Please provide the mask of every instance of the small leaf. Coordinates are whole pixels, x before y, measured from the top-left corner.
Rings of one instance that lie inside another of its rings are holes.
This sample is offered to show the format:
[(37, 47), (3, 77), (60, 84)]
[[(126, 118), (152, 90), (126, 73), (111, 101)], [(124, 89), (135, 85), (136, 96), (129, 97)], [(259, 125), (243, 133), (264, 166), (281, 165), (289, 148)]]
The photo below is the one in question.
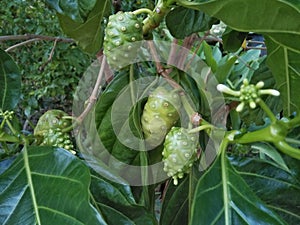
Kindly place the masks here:
[(287, 224), (282, 219), (265, 205), (254, 193), (247, 184), (231, 165), (224, 153), (222, 152), (207, 172), (203, 175), (199, 181), (196, 189), (192, 207), (192, 212), (191, 225), (198, 225), (201, 220), (201, 225), (216, 224), (245, 224), (250, 225), (257, 224), (268, 225)]
[(0, 175), (0, 223), (8, 225), (24, 225), (41, 224), (45, 225), (62, 224), (85, 224), (87, 225), (106, 224), (101, 216), (92, 206), (89, 202), (89, 192), (90, 174), (88, 169), (81, 161), (65, 150), (51, 147), (30, 147), (22, 152), (5, 172)]
[(290, 172), (290, 171), (283, 159), (279, 153), (274, 147), (267, 143), (255, 143), (251, 145), (251, 148), (258, 150), (262, 153), (268, 156), (273, 160), (276, 162), (275, 167), (276, 165), (278, 166), (282, 169), (288, 172)]
[(204, 40), (202, 44), (203, 45), (203, 49), (205, 57), (205, 60), (208, 66), (210, 66), (212, 70), (212, 72), (216, 72), (217, 68), (217, 62), (214, 57), (213, 55), (213, 51), (210, 45), (208, 45)]
[(96, 3), (96, 0), (77, 0), (73, 1), (63, 0), (46, 0), (47, 3), (52, 7), (60, 14), (67, 16), (71, 19), (77, 22), (83, 22), (86, 18), (89, 12), (92, 10)]
[(0, 109), (3, 111), (9, 110), (13, 110), (19, 102), (21, 94), (21, 75), (18, 67), (10, 56), (4, 51), (0, 49)]
[(202, 12), (182, 7), (176, 7), (176, 8), (168, 13), (166, 17), (166, 24), (170, 31), (170, 32), (175, 38), (182, 39), (187, 36), (191, 34), (196, 32), (209, 30), (214, 22), (216, 22), (216, 19), (212, 18), (206, 14)]
[(226, 79), (228, 78), (230, 74), (233, 69), (235, 63), (237, 59), (237, 56), (233, 56), (227, 55), (218, 63), (218, 66), (216, 70), (215, 75), (217, 79), (220, 83), (225, 83)]

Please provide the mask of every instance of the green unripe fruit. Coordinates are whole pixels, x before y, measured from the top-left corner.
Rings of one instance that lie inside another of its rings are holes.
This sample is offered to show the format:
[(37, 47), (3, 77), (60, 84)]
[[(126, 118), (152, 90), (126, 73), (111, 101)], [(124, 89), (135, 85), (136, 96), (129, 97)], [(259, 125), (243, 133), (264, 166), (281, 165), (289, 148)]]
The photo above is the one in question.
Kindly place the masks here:
[(72, 124), (71, 120), (62, 118), (68, 116), (68, 114), (61, 110), (57, 110), (55, 109), (53, 110), (49, 110), (42, 115), (39, 119), (37, 124), (34, 130), (34, 134), (37, 135), (44, 132), (45, 130), (54, 129), (58, 128), (62, 130), (63, 129), (71, 126)]
[(180, 97), (177, 90), (170, 91), (162, 87), (158, 87), (149, 96), (144, 108), (141, 120), (142, 127), (147, 144), (153, 147), (158, 145), (162, 143), (166, 135), (174, 124), (178, 121), (179, 117), (179, 111), (181, 104)]
[(63, 129), (70, 127), (72, 123), (70, 119), (63, 118), (69, 115), (63, 111), (59, 110), (49, 110), (40, 117), (36, 126), (34, 130), (34, 135), (41, 138), (43, 140), (39, 143), (39, 145), (48, 146), (54, 146), (67, 149), (68, 150), (74, 152), (74, 147), (71, 140), (71, 136), (69, 132), (63, 132)]
[(110, 16), (107, 25), (105, 29), (105, 34), (103, 46), (104, 48), (104, 53), (110, 66), (114, 69), (120, 68), (128, 64), (129, 60), (136, 57), (137, 50), (140, 46), (136, 43), (131, 45), (131, 43), (143, 40), (143, 32), (142, 28), (143, 26), (142, 22), (134, 13), (130, 12), (123, 12), (119, 11), (119, 12)]
[(73, 144), (72, 143), (70, 135), (67, 133), (62, 133), (60, 128), (55, 128), (57, 129), (49, 129), (49, 131), (43, 133), (43, 141), (40, 145), (50, 146), (54, 146), (64, 148), (68, 150), (73, 150), (74, 148)]
[(188, 133), (188, 130), (184, 128), (172, 127), (172, 128), (165, 138), (164, 147), (162, 154), (163, 156), (164, 170), (168, 176), (173, 178), (174, 185), (178, 185), (178, 179), (181, 179), (185, 173), (189, 173), (192, 166), (194, 162), (197, 158), (197, 153), (198, 139), (196, 134)]

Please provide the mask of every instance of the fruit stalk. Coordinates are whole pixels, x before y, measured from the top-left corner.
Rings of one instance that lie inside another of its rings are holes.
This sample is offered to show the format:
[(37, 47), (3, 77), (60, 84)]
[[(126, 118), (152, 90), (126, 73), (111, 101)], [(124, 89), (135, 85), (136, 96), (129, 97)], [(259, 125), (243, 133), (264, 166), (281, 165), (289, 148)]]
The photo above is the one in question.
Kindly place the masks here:
[(171, 0), (167, 1), (161, 0), (159, 0), (154, 9), (152, 15), (150, 15), (142, 22), (144, 23), (143, 30), (143, 34), (145, 35), (147, 34), (154, 29), (159, 26), (159, 25), (162, 21), (166, 15), (171, 9), (170, 5), (171, 6), (175, 1)]

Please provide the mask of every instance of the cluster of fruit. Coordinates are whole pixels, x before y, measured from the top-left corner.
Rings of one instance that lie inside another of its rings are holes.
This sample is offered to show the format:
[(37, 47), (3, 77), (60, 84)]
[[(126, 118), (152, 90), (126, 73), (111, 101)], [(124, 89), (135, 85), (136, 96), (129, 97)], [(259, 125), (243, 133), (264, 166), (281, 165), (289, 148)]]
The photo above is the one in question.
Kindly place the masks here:
[(189, 133), (188, 129), (180, 127), (175, 127), (175, 125), (179, 119), (179, 112), (181, 105), (180, 97), (177, 90), (172, 90), (170, 91), (160, 86), (151, 93), (145, 105), (142, 116), (141, 123), (145, 138), (146, 144), (152, 147), (159, 146), (164, 140), (164, 148), (162, 153), (164, 165), (164, 170), (168, 176), (173, 178), (174, 185), (178, 185), (178, 178), (182, 178), (185, 173), (189, 173), (192, 166), (197, 157), (197, 149), (198, 139), (196, 133)]
[[(192, 165), (196, 158), (197, 148), (197, 138), (195, 134), (190, 134), (186, 128), (174, 127), (179, 119), (179, 112), (181, 105), (180, 97), (177, 90), (168, 90), (163, 87), (158, 87), (150, 95), (146, 104), (145, 104), (141, 120), (142, 127), (147, 146), (152, 148), (161, 145), (164, 140), (164, 148), (162, 154), (163, 155), (164, 169), (168, 176), (173, 178), (174, 184), (178, 183), (178, 178), (182, 178), (184, 174), (189, 172)], [(134, 56), (137, 52), (139, 46), (137, 43), (143, 39), (143, 25), (140, 19), (132, 12), (120, 12), (110, 16), (105, 30), (104, 45), (104, 53), (111, 68), (117, 69), (123, 66), (122, 62)]]
[(42, 115), (39, 119), (37, 124), (34, 130), (34, 134), (36, 137), (40, 137), (41, 142), (38, 142), (39, 145), (52, 146), (63, 148), (70, 151), (74, 153), (74, 148), (70, 132), (68, 131), (64, 132), (64, 129), (69, 128), (72, 124), (70, 119), (66, 119), (67, 116), (68, 118), (68, 114), (63, 111), (54, 109), (53, 110), (49, 110)]

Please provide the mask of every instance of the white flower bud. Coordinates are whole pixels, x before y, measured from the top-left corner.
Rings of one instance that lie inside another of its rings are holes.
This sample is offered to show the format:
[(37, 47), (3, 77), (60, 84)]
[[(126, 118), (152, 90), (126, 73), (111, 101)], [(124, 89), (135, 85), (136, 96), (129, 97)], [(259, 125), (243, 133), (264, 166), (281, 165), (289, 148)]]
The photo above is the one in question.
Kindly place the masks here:
[(262, 88), (264, 86), (264, 82), (263, 81), (259, 81), (255, 86), (257, 86), (255, 87), (259, 89)]
[(224, 93), (235, 96), (239, 96), (240, 94), (240, 92), (239, 91), (235, 91), (226, 86), (222, 84), (218, 84), (217, 86), (217, 90), (223, 93)]
[(265, 90), (260, 90), (259, 93), (260, 94), (262, 95), (265, 94), (276, 96), (279, 96), (280, 94), (280, 92), (274, 89), (263, 89)]
[(246, 103), (242, 102), (237, 106), (236, 110), (237, 112), (241, 112), (243, 109), (245, 104)]

